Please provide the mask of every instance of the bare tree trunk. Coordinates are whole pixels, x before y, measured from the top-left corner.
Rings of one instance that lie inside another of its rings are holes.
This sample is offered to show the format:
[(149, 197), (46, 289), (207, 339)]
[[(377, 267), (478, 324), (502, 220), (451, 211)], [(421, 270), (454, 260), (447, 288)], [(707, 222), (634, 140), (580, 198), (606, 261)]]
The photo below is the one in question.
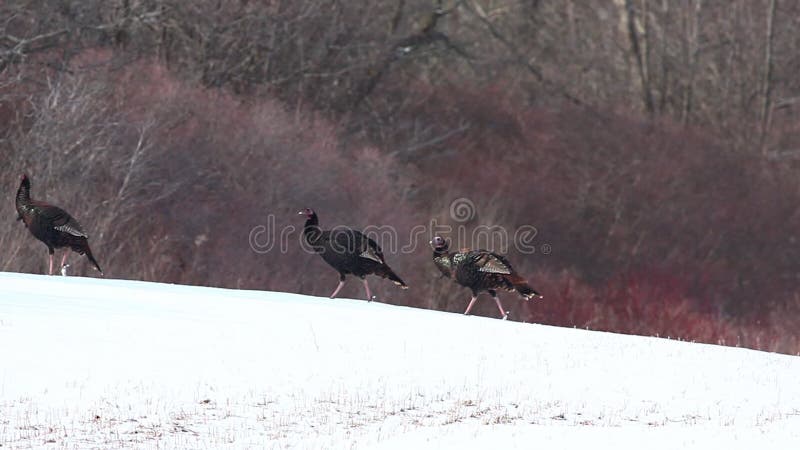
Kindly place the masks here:
[(659, 112), (662, 113), (665, 111), (669, 94), (669, 77), (670, 77), (668, 61), (668, 49), (667, 42), (669, 38), (670, 27), (669, 12), (669, 0), (662, 0), (661, 5), (661, 12), (662, 16), (660, 50), (660, 58), (661, 70), (659, 84)]
[(643, 69), (645, 77), (648, 81), (648, 95), (655, 111), (654, 101), (651, 88), (652, 80), (652, 76), (650, 71), (651, 51), (651, 38), (652, 32), (650, 24), (649, 1), (651, 0), (641, 0), (642, 14), (641, 12), (643, 32), (642, 48), (643, 60)]
[(404, 14), (405, 0), (399, 0), (394, 15), (393, 15), (390, 27), (390, 34), (393, 35), (396, 33)]
[(766, 138), (769, 131), (771, 119), (771, 103), (772, 83), (773, 49), (774, 29), (773, 25), (774, 21), (776, 5), (776, 0), (770, 0), (767, 16), (767, 26), (765, 48), (765, 55), (762, 75), (761, 86), (762, 105), (760, 117), (761, 128), (760, 137), (760, 150), (763, 156), (767, 150)]
[(577, 52), (578, 42), (576, 29), (574, 4), (572, 0), (568, 0), (566, 4), (566, 11), (568, 27), (569, 37), (569, 44), (572, 51)]
[[(693, 105), (694, 85), (695, 76), (697, 68), (697, 62), (699, 50), (698, 38), (699, 32), (699, 18), (702, 6), (702, 0), (695, 0), (693, 14), (690, 20), (686, 20), (686, 62), (688, 69), (681, 111), (681, 124), (686, 125), (689, 121)], [(689, 14), (687, 7), (687, 15)]]
[[(632, 0), (625, 0), (624, 6), (626, 14), (627, 30), (632, 52), (635, 59), (636, 64), (640, 81), (642, 100), (646, 111), (651, 115), (654, 111), (654, 107), (647, 68), (644, 53), (639, 38), (635, 8)], [(648, 20), (645, 16), (643, 20)]]

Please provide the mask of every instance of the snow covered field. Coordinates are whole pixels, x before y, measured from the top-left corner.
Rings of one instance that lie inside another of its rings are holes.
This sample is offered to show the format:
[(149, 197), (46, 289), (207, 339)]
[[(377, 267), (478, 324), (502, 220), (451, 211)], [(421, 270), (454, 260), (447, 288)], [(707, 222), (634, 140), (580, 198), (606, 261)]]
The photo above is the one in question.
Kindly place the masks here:
[(592, 448), (636, 449), (717, 448), (800, 448), (800, 358), (748, 350), (519, 323), (341, 299), (334, 300), (282, 293), (215, 289), (125, 281), (0, 273), (0, 445), (4, 448), (461, 448)]

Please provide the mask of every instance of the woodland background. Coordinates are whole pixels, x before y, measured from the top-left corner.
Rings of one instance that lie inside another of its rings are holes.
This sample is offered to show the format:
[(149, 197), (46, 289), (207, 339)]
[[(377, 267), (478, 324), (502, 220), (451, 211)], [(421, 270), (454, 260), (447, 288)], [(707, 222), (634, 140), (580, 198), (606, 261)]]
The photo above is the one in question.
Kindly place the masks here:
[[(538, 228), (537, 242), (551, 244), (550, 255), (509, 253), (512, 263), (546, 296), (543, 302), (526, 303), (504, 296), (515, 320), (685, 339), (800, 354), (800, 124), (797, 119), (800, 102), (800, 3), (788, 0), (457, 0), (275, 0), (271, 1), (181, 0), (4, 0), (0, 6), (0, 177), (8, 195), (0, 205), (0, 270), (43, 273), (47, 252), (15, 219), (13, 197), (22, 171), (33, 177), (33, 195), (70, 210), (89, 232), (94, 252), (109, 277), (325, 295), (337, 284), (335, 271), (291, 241), (287, 252), (254, 253), (248, 234), (274, 214), (277, 225), (302, 227), (301, 208), (316, 208), (323, 227), (391, 225), (402, 232), (430, 222), (451, 223), (448, 207), (455, 198), (470, 198), (478, 212), (465, 226), (498, 225), (511, 230), (528, 223)], [(406, 292), (376, 278), (371, 284), (378, 295), (391, 303), (461, 312), (469, 292), (439, 278), (426, 244), (411, 255), (387, 254), (387, 261), (412, 287)], [(73, 256), (73, 273), (94, 276), (87, 264)], [(351, 282), (342, 294), (361, 298), (361, 283)], [(484, 300), (475, 313), (495, 316), (494, 304)]]

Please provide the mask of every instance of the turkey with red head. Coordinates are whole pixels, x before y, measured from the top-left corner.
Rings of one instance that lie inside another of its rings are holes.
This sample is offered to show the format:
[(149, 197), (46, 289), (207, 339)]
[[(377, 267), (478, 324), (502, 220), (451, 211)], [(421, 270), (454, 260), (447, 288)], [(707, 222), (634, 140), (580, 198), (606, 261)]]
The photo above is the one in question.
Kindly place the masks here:
[[(54, 249), (59, 248), (67, 248), (86, 256), (102, 276), (103, 272), (94, 257), (88, 243), (88, 236), (83, 230), (81, 226), (72, 216), (62, 209), (44, 202), (31, 199), (30, 191), (31, 187), (30, 179), (24, 173), (21, 177), (21, 182), (16, 197), (16, 208), (18, 215), (17, 220), (22, 220), (32, 235), (47, 246), (49, 253), (49, 274), (53, 275), (53, 267)], [(62, 260), (62, 273), (65, 273), (68, 250), (65, 250)]]
[(329, 298), (334, 298), (344, 285), (346, 275), (350, 274), (362, 278), (366, 292), (367, 298), (370, 302), (373, 298), (365, 275), (373, 274), (390, 280), (403, 289), (407, 289), (407, 285), (386, 263), (381, 249), (376, 242), (359, 231), (344, 227), (338, 227), (333, 230), (320, 230), (317, 214), (312, 210), (307, 208), (297, 214), (305, 215), (307, 219), (305, 224), (303, 233), (305, 242), (313, 251), (317, 253), (332, 267), (339, 272), (339, 283)]
[(471, 300), (464, 314), (468, 314), (475, 303), (480, 292), (487, 291), (494, 299), (501, 313), (503, 319), (507, 319), (508, 313), (503, 307), (497, 295), (496, 289), (504, 289), (511, 292), (516, 291), (527, 300), (543, 297), (529, 285), (525, 279), (516, 273), (506, 258), (496, 253), (485, 250), (463, 250), (459, 252), (449, 252), (449, 242), (439, 236), (435, 236), (430, 243), (433, 249), (433, 261), (442, 274), (472, 291)]

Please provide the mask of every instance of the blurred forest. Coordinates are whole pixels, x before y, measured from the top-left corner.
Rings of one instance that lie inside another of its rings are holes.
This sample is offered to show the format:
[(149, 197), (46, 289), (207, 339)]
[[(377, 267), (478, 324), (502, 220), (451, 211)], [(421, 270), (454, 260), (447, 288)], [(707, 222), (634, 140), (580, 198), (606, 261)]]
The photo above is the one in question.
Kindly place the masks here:
[[(546, 298), (530, 304), (503, 294), (514, 320), (718, 343), (800, 354), (800, 76), (800, 3), (788, 0), (87, 0), (4, 0), (0, 6), (0, 175), (8, 197), (0, 205), (0, 270), (44, 273), (48, 252), (15, 219), (13, 198), (22, 171), (32, 176), (33, 195), (69, 210), (88, 230), (94, 252), (109, 277), (326, 295), (335, 287), (338, 275), (317, 256), (304, 253), (298, 244), (302, 207), (317, 209), (322, 226), (394, 226), (402, 236), (431, 221), (468, 226), (537, 227), (536, 243), (550, 245), (551, 253), (522, 254), (510, 247), (509, 258)], [(461, 313), (470, 293), (437, 275), (425, 235), (411, 255), (387, 251), (387, 261), (411, 287), (407, 292), (374, 277), (370, 285), (382, 301)], [(250, 247), (250, 232), (273, 216), (277, 228), (295, 227), (285, 251), (256, 252)], [(456, 198), (468, 198), (477, 208), (467, 223), (454, 223), (448, 208)], [(84, 260), (72, 255), (73, 274), (95, 276)], [(495, 307), (486, 296), (473, 311), (495, 317)], [(350, 281), (342, 294), (362, 298), (362, 284)]]

